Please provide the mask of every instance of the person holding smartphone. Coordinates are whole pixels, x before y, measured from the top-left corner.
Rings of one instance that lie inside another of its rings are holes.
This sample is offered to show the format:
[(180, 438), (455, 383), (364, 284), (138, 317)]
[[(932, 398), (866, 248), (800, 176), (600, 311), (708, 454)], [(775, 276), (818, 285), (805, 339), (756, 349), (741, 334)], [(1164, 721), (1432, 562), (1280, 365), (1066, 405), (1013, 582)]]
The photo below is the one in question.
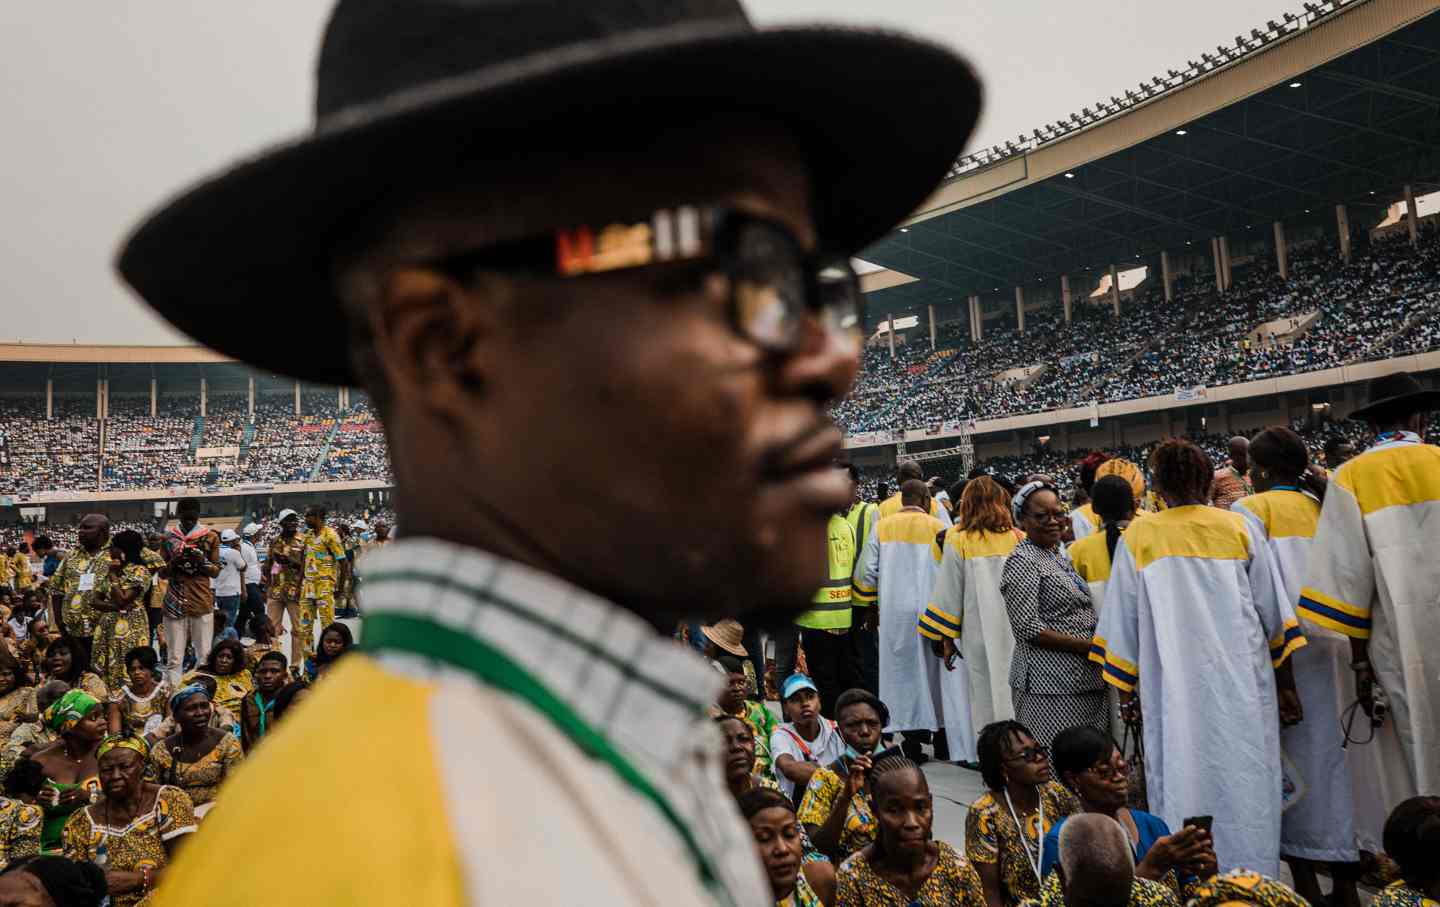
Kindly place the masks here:
[(889, 723), (889, 710), (882, 701), (865, 690), (853, 689), (841, 694), (836, 703), (837, 725), (846, 746), (844, 755), (814, 772), (807, 785), (797, 815), (813, 845), (838, 865), (842, 859), (874, 840), (877, 832), (875, 813), (867, 782), (883, 729)]

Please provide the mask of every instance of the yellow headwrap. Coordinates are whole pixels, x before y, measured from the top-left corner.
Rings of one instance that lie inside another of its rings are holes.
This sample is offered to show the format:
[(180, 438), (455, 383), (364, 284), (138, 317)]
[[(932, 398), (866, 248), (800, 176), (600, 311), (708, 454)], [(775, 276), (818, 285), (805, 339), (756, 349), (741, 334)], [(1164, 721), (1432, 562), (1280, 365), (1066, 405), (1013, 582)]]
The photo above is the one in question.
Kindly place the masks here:
[(1103, 463), (1096, 469), (1096, 480), (1111, 475), (1115, 475), (1125, 480), (1131, 487), (1137, 507), (1143, 499), (1145, 489), (1145, 482), (1143, 474), (1137, 465), (1127, 460), (1116, 458)]
[(139, 754), (143, 759), (148, 758), (150, 746), (143, 738), (127, 735), (109, 735), (98, 746), (96, 757), (97, 761), (111, 751), (115, 749), (129, 749)]

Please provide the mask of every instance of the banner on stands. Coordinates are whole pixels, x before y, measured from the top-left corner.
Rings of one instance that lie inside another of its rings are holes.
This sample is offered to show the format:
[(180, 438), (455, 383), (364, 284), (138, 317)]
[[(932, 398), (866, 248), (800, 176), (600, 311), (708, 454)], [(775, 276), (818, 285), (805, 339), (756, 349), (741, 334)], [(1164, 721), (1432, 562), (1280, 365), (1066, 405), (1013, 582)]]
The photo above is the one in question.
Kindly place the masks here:
[(1205, 385), (1196, 385), (1185, 387), (1176, 387), (1175, 392), (1175, 399), (1179, 402), (1192, 402), (1206, 399), (1207, 395), (1207, 389)]

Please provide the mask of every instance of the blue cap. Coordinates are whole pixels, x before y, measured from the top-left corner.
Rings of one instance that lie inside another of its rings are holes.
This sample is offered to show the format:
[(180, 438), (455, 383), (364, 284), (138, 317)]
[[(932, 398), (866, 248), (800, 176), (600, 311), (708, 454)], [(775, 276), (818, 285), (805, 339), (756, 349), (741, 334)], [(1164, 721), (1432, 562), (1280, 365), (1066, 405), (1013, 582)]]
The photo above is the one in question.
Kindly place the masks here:
[(814, 691), (818, 694), (818, 689), (813, 681), (804, 674), (796, 673), (787, 678), (782, 686), (782, 701), (788, 700), (792, 695), (801, 690), (808, 689)]

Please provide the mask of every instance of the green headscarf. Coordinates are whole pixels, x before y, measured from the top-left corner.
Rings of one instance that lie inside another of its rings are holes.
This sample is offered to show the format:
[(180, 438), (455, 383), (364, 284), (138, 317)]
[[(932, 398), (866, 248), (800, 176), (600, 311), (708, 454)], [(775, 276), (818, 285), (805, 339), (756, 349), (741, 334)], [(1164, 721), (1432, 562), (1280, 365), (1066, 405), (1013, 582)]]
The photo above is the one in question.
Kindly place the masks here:
[(72, 689), (64, 694), (61, 698), (47, 707), (43, 716), (44, 722), (49, 728), (62, 734), (68, 732), (96, 706), (100, 701), (81, 689)]

